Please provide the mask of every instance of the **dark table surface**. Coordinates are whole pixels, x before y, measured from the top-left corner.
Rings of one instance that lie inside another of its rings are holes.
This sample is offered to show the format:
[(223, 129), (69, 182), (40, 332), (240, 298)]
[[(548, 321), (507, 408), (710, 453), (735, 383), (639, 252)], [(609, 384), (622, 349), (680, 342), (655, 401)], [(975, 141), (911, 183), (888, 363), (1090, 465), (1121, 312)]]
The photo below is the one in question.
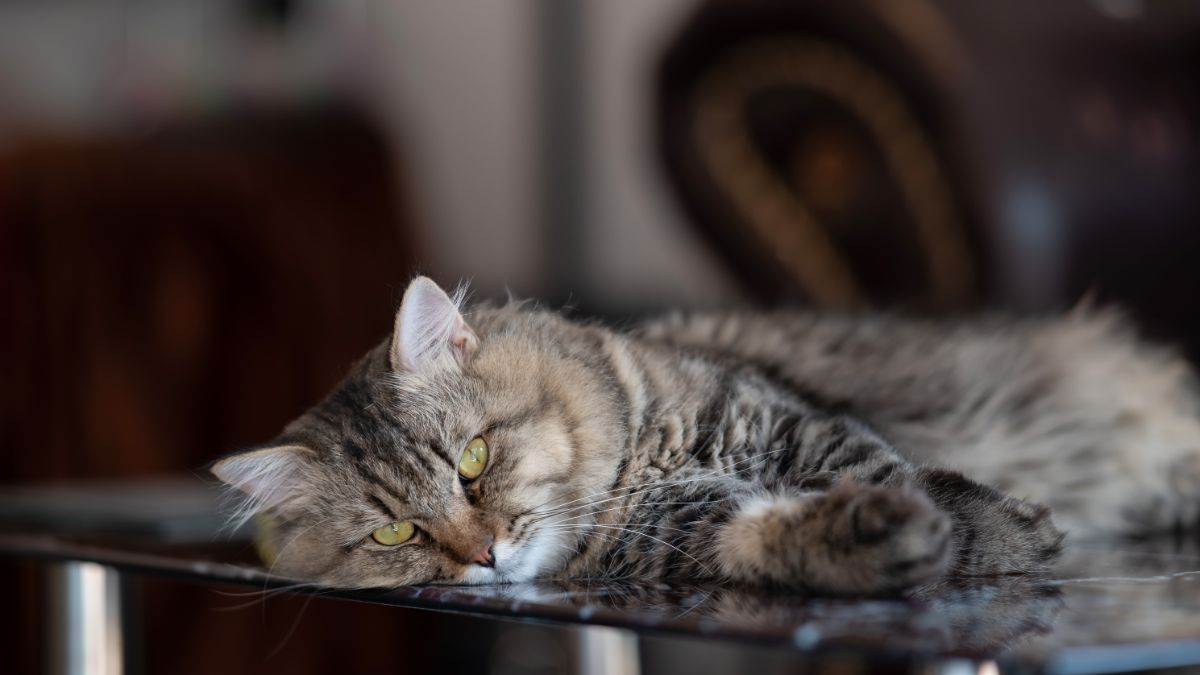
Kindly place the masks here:
[[(51, 560), (91, 560), (137, 574), (169, 575), (187, 580), (297, 593), (314, 593), (406, 608), (460, 612), (513, 620), (620, 627), (642, 634), (672, 634), (740, 645), (757, 643), (808, 655), (858, 653), (876, 658), (993, 660), (1003, 669), (1064, 673), (1113, 672), (1200, 664), (1200, 538), (1069, 545), (1055, 572), (1048, 576), (949, 579), (900, 598), (827, 598), (673, 582), (572, 581), (486, 587), (420, 587), (364, 591), (330, 591), (272, 575), (255, 563), (245, 540), (205, 542), (196, 527), (188, 541), (153, 533), (157, 530), (118, 522), (108, 533), (97, 533), (94, 508), (88, 535), (53, 526), (70, 513), (62, 504), (78, 508), (87, 498), (53, 499), (54, 506), (35, 518), (30, 506), (38, 491), (0, 493), (0, 554)], [(163, 499), (162, 491), (149, 490), (154, 499)], [(196, 517), (165, 510), (172, 517)], [(202, 510), (204, 499), (189, 498)]]

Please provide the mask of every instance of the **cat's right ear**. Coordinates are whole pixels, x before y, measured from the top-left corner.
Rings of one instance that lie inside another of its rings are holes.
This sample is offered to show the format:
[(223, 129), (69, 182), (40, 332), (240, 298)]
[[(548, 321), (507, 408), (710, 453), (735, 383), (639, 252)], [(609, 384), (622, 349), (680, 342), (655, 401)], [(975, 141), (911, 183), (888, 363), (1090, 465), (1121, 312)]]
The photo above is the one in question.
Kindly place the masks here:
[(304, 479), (315, 457), (314, 453), (306, 447), (298, 445), (283, 445), (251, 450), (229, 456), (217, 461), (209, 470), (221, 481), (247, 495), (253, 504), (252, 510), (270, 508), (285, 512), (302, 502), (304, 494)]
[(431, 279), (420, 275), (409, 284), (397, 313), (390, 351), (391, 367), (396, 371), (406, 370), (419, 372), (441, 367), (461, 367), (473, 354), (478, 344), (478, 339), (459, 311), (457, 302), (449, 296)]

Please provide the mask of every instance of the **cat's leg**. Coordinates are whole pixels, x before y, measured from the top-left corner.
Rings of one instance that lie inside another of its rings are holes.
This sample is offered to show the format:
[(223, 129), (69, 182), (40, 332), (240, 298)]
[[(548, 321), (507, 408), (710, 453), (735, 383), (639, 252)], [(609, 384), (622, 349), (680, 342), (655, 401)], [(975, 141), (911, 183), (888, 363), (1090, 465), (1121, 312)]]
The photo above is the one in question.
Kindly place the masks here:
[(618, 576), (647, 576), (718, 579), (754, 585), (771, 585), (833, 593), (874, 593), (902, 590), (938, 578), (946, 572), (952, 558), (950, 520), (917, 489), (866, 487), (847, 482), (828, 492), (778, 494), (742, 480), (726, 477), (673, 481), (649, 493), (637, 504), (630, 519), (619, 528), (598, 524), (599, 531), (607, 533), (613, 544), (600, 573)]
[(718, 557), (724, 571), (731, 576), (766, 579), (779, 583), (841, 593), (873, 593), (903, 590), (941, 577), (949, 570), (953, 555), (950, 519), (917, 489), (872, 487), (844, 481), (829, 492), (765, 496), (744, 503), (731, 518), (727, 534), (718, 541)]
[[(1053, 525), (1048, 508), (1005, 495), (954, 472), (912, 466), (877, 435), (851, 417), (814, 414), (791, 417), (779, 430), (775, 448), (785, 448), (767, 476), (778, 483), (806, 491), (849, 481), (868, 489), (889, 489), (901, 494), (920, 491), (939, 511), (949, 515), (952, 521), (952, 574), (983, 575), (1044, 572), (1060, 551), (1063, 534)], [(906, 501), (895, 495), (891, 499), (899, 504)]]
[(621, 576), (670, 576), (719, 578), (751, 584), (773, 584), (836, 593), (871, 593), (904, 590), (946, 574), (981, 575), (1043, 572), (1058, 553), (1061, 536), (1042, 507), (1011, 498), (952, 472), (914, 468), (877, 435), (852, 418), (805, 410), (789, 418), (755, 472), (755, 482), (729, 476), (700, 475), (667, 481), (662, 487), (647, 491), (622, 524), (598, 523), (594, 528), (613, 542), (597, 573)]

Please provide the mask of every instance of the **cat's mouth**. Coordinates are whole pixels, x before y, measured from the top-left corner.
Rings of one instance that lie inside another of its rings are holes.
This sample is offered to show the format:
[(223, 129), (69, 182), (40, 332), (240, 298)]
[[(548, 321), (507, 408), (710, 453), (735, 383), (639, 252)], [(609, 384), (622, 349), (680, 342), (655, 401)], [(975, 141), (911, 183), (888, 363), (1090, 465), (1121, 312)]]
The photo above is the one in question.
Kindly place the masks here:
[(477, 565), (468, 566), (463, 573), (461, 583), (473, 585), (527, 582), (536, 578), (541, 568), (546, 564), (547, 550), (552, 549), (553, 545), (541, 539), (553, 535), (545, 532), (534, 532), (519, 542), (509, 539), (503, 539), (496, 542), (493, 547), (493, 565), (488, 567)]
[(460, 583), (467, 585), (482, 585), (500, 583), (504, 583), (503, 574), (498, 567), (492, 567), (488, 568), (472, 565), (465, 569), (461, 579)]

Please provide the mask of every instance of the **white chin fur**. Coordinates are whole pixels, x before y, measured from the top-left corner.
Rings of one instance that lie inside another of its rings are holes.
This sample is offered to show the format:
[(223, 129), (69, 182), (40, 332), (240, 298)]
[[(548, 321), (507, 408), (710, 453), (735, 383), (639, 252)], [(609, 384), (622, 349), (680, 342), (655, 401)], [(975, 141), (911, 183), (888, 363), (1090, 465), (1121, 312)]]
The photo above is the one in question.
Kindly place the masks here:
[(459, 583), (470, 585), (478, 585), (502, 583), (518, 583), (531, 581), (548, 572), (559, 568), (568, 549), (568, 537), (559, 532), (544, 529), (537, 531), (523, 546), (515, 547), (509, 541), (501, 541), (494, 546), (496, 562), (495, 568), (472, 566), (464, 571)]
[(460, 580), (461, 584), (475, 585), (492, 584), (500, 581), (499, 575), (495, 569), (474, 565), (467, 568)]
[(563, 532), (550, 529), (539, 529), (519, 547), (513, 547), (512, 542), (503, 541), (498, 543), (495, 548), (498, 575), (506, 582), (524, 582), (533, 580), (561, 567), (562, 560), (568, 549)]

